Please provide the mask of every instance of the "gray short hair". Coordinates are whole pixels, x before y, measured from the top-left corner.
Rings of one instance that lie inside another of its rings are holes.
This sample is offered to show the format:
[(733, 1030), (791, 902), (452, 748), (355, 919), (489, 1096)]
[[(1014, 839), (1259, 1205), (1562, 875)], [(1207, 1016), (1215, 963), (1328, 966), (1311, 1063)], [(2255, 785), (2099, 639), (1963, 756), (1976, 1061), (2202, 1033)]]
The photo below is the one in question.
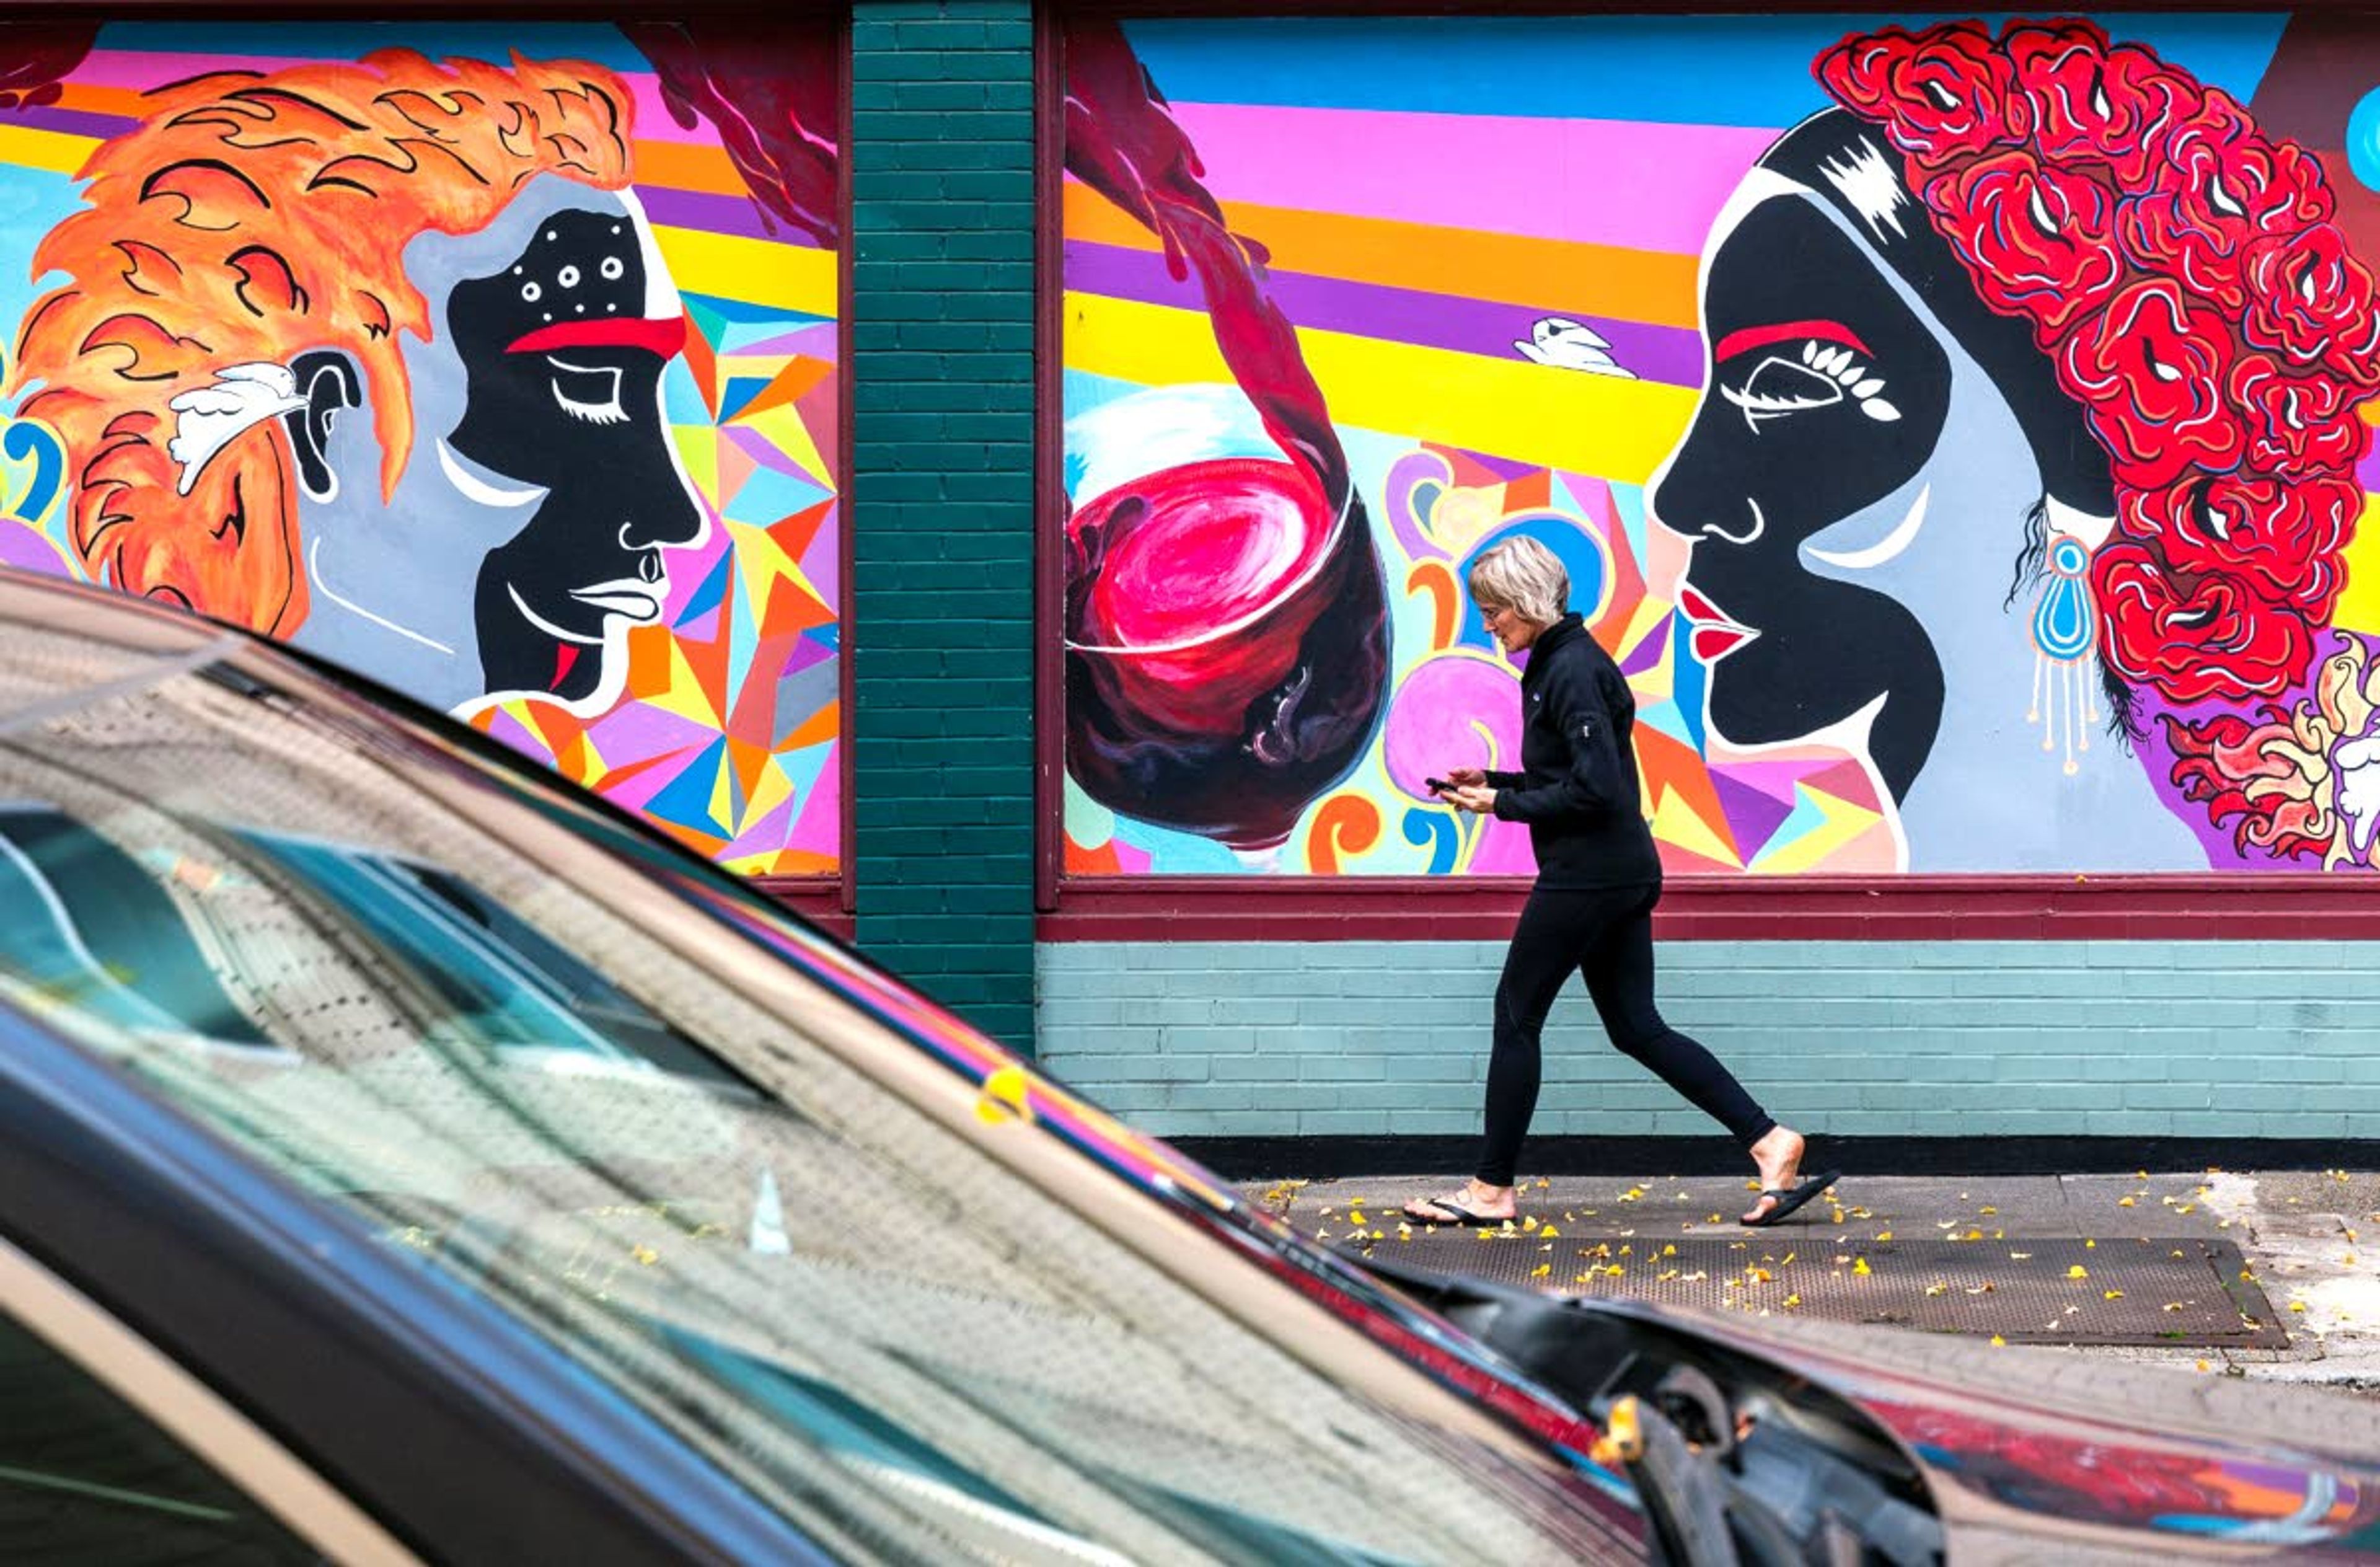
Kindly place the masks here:
[(1549, 625), (1560, 619), (1568, 611), (1570, 583), (1566, 568), (1548, 547), (1533, 538), (1520, 535), (1491, 547), (1475, 561), (1468, 574), (1468, 589), (1475, 603), (1509, 609), (1533, 624)]

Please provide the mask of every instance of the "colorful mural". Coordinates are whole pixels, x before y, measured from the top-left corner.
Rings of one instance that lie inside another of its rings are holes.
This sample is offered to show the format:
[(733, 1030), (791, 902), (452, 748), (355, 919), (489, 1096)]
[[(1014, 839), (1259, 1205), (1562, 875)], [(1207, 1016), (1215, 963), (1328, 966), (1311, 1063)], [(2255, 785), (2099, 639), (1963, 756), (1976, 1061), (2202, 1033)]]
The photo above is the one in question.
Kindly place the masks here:
[(839, 786), (838, 31), (830, 26), (723, 35), (702, 24), (140, 24), (8, 30), (0, 78), (0, 320), (15, 322), (0, 560), (161, 599), (291, 641), (466, 718), (740, 871), (794, 876), (839, 869)]
[(1574, 603), (1631, 677), (1654, 835), (1672, 870), (1775, 872), (2361, 869), (2380, 856), (2380, 530), (2366, 526), (2380, 371), (2380, 34), (2353, 23), (2266, 14), (1867, 25), (1824, 18), (1324, 18), (1086, 23), (1069, 32), (1064, 277), (1070, 873), (1525, 874), (1524, 836), (1437, 806), (1422, 780), (1454, 765), (1516, 766), (1516, 675), (1479, 628), (1461, 588), (1471, 557), (1515, 530), (1544, 540), (1571, 567)]

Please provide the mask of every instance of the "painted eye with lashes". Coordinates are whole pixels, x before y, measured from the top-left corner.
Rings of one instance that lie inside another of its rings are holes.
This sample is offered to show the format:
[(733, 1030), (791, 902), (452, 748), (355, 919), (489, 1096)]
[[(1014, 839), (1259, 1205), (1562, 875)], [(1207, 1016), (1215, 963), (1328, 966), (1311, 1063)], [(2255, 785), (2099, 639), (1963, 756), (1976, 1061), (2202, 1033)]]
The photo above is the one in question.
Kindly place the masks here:
[[(1726, 401), (1742, 412), (1748, 427), (1756, 434), (1766, 423), (1810, 410), (1850, 403), (1871, 419), (1887, 424), (1901, 419), (1900, 407), (1884, 395), (1887, 382), (1875, 367), (1875, 356), (1854, 334), (1834, 322), (1799, 322), (1729, 334), (1716, 347), (1713, 359), (1721, 367), (1718, 389)], [(1748, 371), (1734, 368), (1749, 362)]]
[(611, 367), (578, 365), (550, 355), (546, 358), (551, 370), (550, 383), (555, 402), (569, 417), (595, 425), (626, 424), (629, 417), (621, 400), (622, 370)]

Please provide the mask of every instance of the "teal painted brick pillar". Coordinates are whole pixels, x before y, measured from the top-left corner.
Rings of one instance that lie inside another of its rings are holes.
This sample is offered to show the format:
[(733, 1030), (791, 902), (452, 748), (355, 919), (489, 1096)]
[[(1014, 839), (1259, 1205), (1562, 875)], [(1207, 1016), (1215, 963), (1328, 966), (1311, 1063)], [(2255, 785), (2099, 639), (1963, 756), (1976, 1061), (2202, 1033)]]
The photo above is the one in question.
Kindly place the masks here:
[(1014, 1047), (1032, 1048), (1034, 984), (1034, 197), (1033, 20), (1026, 0), (881, 0), (854, 6), (852, 76), (854, 691), (856, 934), (862, 947)]

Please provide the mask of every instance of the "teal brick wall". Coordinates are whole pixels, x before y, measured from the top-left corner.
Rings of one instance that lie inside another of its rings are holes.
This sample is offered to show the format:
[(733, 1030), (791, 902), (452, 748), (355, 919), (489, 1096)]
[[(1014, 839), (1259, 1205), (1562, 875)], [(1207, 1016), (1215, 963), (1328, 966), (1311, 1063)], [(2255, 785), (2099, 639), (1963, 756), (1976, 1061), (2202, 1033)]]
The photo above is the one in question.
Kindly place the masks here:
[[(2380, 942), (1820, 942), (1667, 943), (1659, 951), (1664, 1016), (1711, 1048), (1780, 1120), (1836, 1136), (1998, 1136), (2380, 1137)], [(1141, 1128), (1170, 1136), (1475, 1133), (1500, 943), (1051, 943), (1040, 949), (1040, 1052), (1054, 1073)], [(1573, 1135), (1714, 1135), (1718, 1129), (1606, 1043), (1581, 988), (1559, 1002), (1546, 1034), (1545, 1086), (1534, 1130)]]
[(861, 946), (1014, 1046), (1030, 1049), (1033, 1026), (1033, 592), (1034, 199), (1032, 13), (1026, 0), (902, 0), (854, 6), (852, 58), (854, 597), (853, 621), (856, 930)]

